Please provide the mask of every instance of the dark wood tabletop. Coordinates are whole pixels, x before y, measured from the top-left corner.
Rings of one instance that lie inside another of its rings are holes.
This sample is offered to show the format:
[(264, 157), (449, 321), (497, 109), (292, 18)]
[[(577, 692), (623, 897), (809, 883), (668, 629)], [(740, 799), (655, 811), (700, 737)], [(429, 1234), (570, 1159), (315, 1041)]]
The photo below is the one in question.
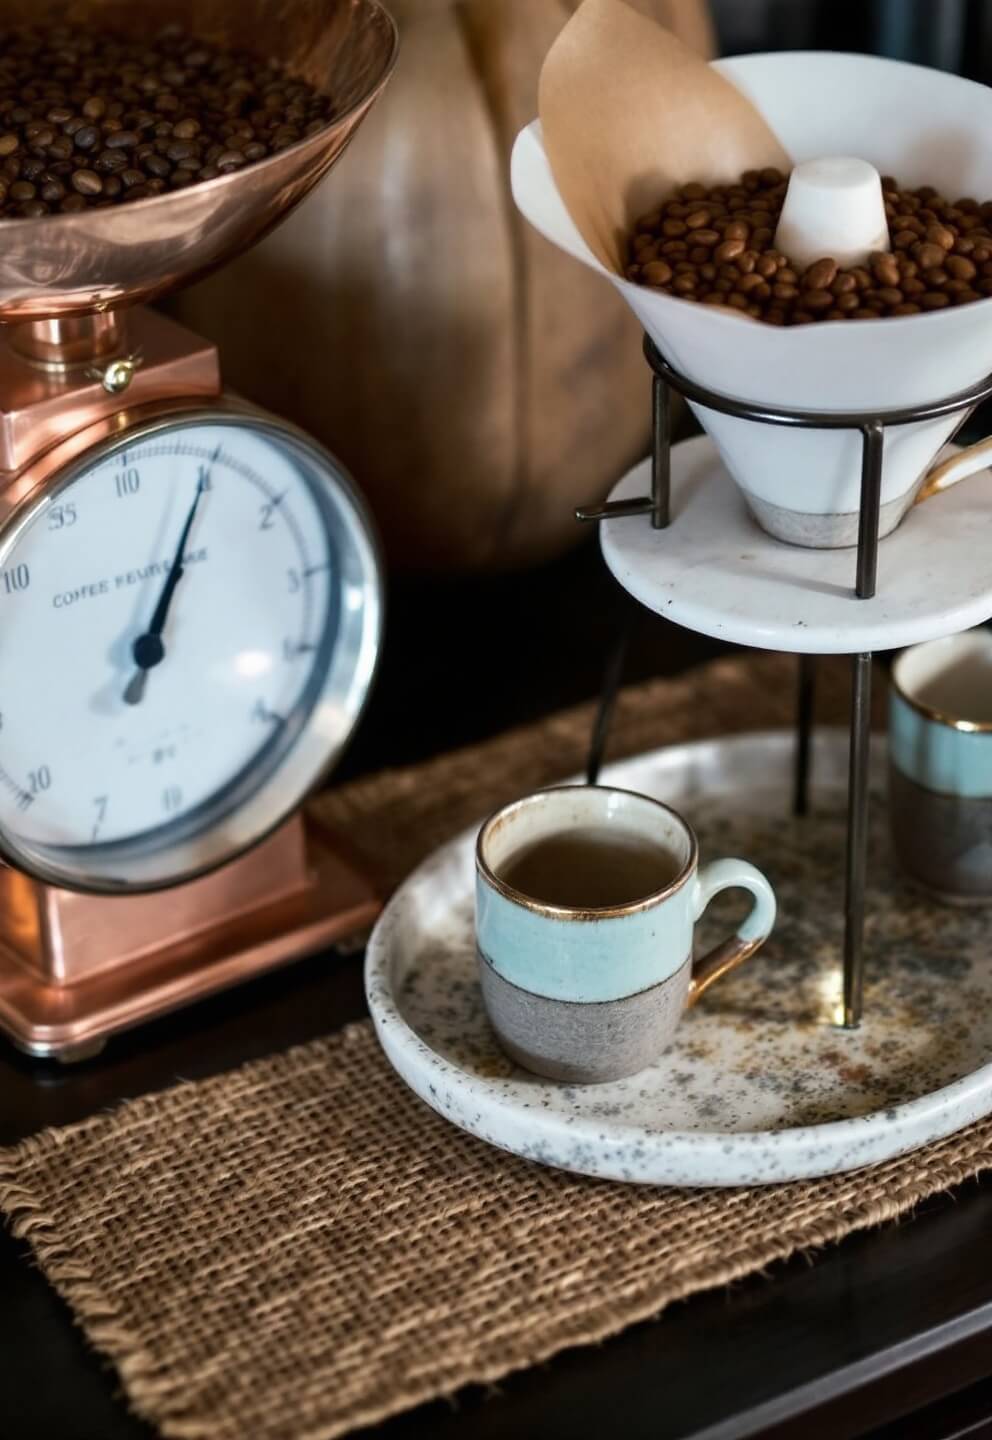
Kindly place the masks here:
[[(480, 1440), (509, 1435), (550, 1440), (621, 1435), (627, 1440), (737, 1440), (753, 1436), (890, 1440), (947, 1440), (992, 1434), (992, 1187), (992, 1178), (926, 1203), (913, 1218), (774, 1267), (770, 1272), (674, 1305), (657, 1322), (638, 1325), (602, 1346), (573, 1351), (489, 1389), (469, 1389), (456, 1402), (423, 1406), (369, 1432), (386, 1440)], [(347, 770), (405, 761), (482, 735), (594, 693), (620, 603), (589, 550), (529, 579), (470, 585), (458, 610), (472, 633), (452, 639), (449, 586), (407, 586), (397, 598), (382, 682)], [(326, 954), (305, 961), (114, 1040), (100, 1057), (71, 1068), (29, 1060), (0, 1042), (0, 1147), (49, 1126), (70, 1123), (132, 1096), (212, 1074), (340, 1027), (364, 1014), (361, 956)], [(0, 1440), (134, 1440), (153, 1433), (128, 1413), (115, 1375), (89, 1350), (65, 1307), (30, 1262), (26, 1248), (0, 1229)], [(678, 670), (715, 649), (654, 621), (642, 629), (630, 661), (631, 676)], [(489, 639), (484, 660), (463, 643), (481, 628)], [(424, 647), (423, 635), (444, 621), (448, 644)], [(493, 686), (492, 674), (511, 675), (513, 684)], [(571, 620), (577, 612), (589, 618), (577, 634)]]

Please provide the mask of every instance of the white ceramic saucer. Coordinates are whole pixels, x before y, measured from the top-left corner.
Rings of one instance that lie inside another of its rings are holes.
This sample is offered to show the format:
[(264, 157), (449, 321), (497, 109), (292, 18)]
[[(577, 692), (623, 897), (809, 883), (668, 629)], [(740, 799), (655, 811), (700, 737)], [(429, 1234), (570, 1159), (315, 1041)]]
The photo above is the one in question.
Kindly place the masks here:
[[(548, 1165), (617, 1180), (688, 1186), (769, 1183), (854, 1169), (918, 1147), (992, 1111), (992, 980), (988, 911), (943, 907), (915, 893), (893, 868), (885, 826), (883, 743), (875, 745), (873, 820), (867, 905), (865, 1021), (858, 1032), (839, 1029), (847, 733), (824, 731), (816, 735), (813, 815), (801, 821), (788, 814), (793, 738), (783, 731), (673, 747), (611, 767), (603, 780), (652, 794), (683, 810), (699, 833), (702, 859), (739, 854), (765, 869), (779, 896), (780, 918), (774, 937), (760, 954), (718, 984), (683, 1022), (673, 1047), (651, 1068), (628, 1080), (590, 1087), (571, 1087), (540, 1079), (514, 1067), (499, 1050), (481, 1007), (473, 938), (473, 831), (442, 848), (405, 882), (384, 911), (368, 947), (366, 983), (370, 1009), (387, 1058), (416, 1093), (449, 1121), (497, 1146)], [(732, 895), (714, 903), (697, 935), (702, 947), (728, 933), (748, 902)]]
[[(992, 612), (992, 551), (974, 540), (986, 532), (992, 495), (992, 472), (982, 471), (910, 511), (897, 530), (879, 543), (877, 594), (871, 600), (854, 599), (856, 549), (814, 550), (777, 541), (759, 528), (708, 435), (681, 442), (671, 449), (672, 523), (666, 530), (653, 530), (647, 516), (615, 518), (599, 527), (603, 556), (618, 582), (644, 606), (696, 632), (755, 647), (816, 654), (882, 651), (948, 635), (985, 621)], [(650, 461), (644, 461), (627, 474), (610, 493), (612, 501), (646, 495), (650, 489)]]

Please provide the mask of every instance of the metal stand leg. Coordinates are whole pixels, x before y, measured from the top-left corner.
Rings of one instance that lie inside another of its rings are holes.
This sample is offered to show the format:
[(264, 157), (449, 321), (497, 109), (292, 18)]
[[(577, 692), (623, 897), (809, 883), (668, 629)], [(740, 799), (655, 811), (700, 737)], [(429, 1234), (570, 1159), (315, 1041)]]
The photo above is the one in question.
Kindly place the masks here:
[(650, 495), (610, 501), (595, 507), (580, 507), (575, 510), (576, 519), (582, 522), (597, 522), (610, 519), (650, 514), (653, 529), (667, 528), (670, 522), (670, 507), (671, 471), (670, 460), (671, 444), (669, 398), (669, 386), (661, 376), (654, 374), (652, 394), (652, 466)]
[(858, 599), (873, 598), (876, 590), (878, 543), (884, 431), (881, 423), (875, 420), (862, 428), (862, 463), (856, 591)]
[(844, 980), (843, 1003), (845, 1028), (855, 1028), (860, 1024), (863, 998), (863, 934), (869, 812), (869, 781), (872, 653), (862, 653), (852, 657), (852, 696), (849, 780), (844, 955)]
[(599, 777), (635, 618), (634, 609), (627, 606), (617, 639), (608, 659), (598, 706), (591, 735), (586, 768), (586, 780), (588, 785), (597, 785)]
[(801, 653), (798, 658), (797, 731), (793, 800), (793, 813), (797, 816), (805, 816), (808, 812), (811, 734), (815, 700), (816, 656)]
[(670, 522), (671, 448), (669, 396), (669, 386), (657, 373), (653, 379), (652, 402), (652, 528), (667, 528)]
[[(863, 935), (869, 813), (869, 783), (872, 655), (866, 652), (852, 657), (852, 684), (845, 917), (843, 1006), (845, 1028), (855, 1028), (861, 1023), (863, 996)], [(884, 429), (881, 423), (875, 420), (862, 427), (862, 463), (856, 592), (858, 599), (873, 598), (876, 588)]]

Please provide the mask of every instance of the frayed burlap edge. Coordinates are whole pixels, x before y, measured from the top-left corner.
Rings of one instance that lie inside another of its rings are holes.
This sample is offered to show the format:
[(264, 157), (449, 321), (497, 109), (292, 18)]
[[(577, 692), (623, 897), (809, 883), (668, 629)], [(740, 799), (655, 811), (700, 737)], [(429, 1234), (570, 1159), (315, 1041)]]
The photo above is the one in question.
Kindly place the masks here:
[[(492, 1383), (572, 1347), (604, 1341), (634, 1323), (658, 1317), (670, 1303), (760, 1272), (796, 1254), (811, 1255), (848, 1235), (906, 1216), (922, 1201), (949, 1190), (992, 1167), (992, 1120), (987, 1119), (927, 1148), (868, 1169), (810, 1182), (793, 1182), (761, 1190), (719, 1191), (720, 1204), (734, 1211), (733, 1237), (718, 1254), (682, 1254), (666, 1270), (635, 1275), (619, 1293), (602, 1293), (548, 1315), (536, 1315), (493, 1354), (484, 1333), (470, 1337), (459, 1352), (439, 1352), (434, 1367), (417, 1375), (396, 1375), (390, 1388), (356, 1397), (345, 1410), (284, 1432), (298, 1440), (327, 1440), (474, 1383)], [(486, 1146), (454, 1131), (402, 1087), (379, 1052), (367, 1021), (334, 1035), (211, 1079), (125, 1103), (115, 1112), (28, 1139), (12, 1151), (0, 1153), (0, 1205), (16, 1237), (28, 1242), (43, 1272), (72, 1309), (91, 1344), (116, 1366), (133, 1409), (165, 1435), (185, 1440), (211, 1440), (218, 1433), (216, 1415), (197, 1417), (185, 1410), (181, 1383), (163, 1378), (160, 1361), (136, 1339), (123, 1312), (60, 1236), (58, 1220), (29, 1179), (39, 1173), (82, 1135), (178, 1109), (194, 1090), (202, 1101), (219, 1101), (229, 1092), (276, 1083), (285, 1071), (332, 1059), (340, 1048), (356, 1053), (364, 1084), (395, 1088), (399, 1128), (427, 1143), (475, 1147), (483, 1183)], [(570, 1207), (596, 1202), (591, 1188), (605, 1184), (555, 1172), (540, 1173)], [(505, 1162), (519, 1168), (525, 1180), (535, 1167), (514, 1157)], [(712, 1204), (717, 1192), (695, 1192), (701, 1204)]]

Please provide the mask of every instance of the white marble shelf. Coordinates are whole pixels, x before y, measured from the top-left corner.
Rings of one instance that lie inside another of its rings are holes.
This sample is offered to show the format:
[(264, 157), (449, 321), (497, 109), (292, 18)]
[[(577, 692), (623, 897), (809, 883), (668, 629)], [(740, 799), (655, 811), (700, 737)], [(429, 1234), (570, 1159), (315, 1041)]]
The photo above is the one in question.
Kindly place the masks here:
[[(620, 518), (601, 523), (601, 544), (606, 563), (620, 584), (646, 607), (688, 629), (734, 643), (794, 653), (853, 653), (887, 650), (961, 631), (992, 616), (992, 472), (985, 470), (911, 511), (896, 532), (880, 542), (876, 597), (866, 601), (854, 598), (856, 549), (812, 550), (791, 546), (767, 536), (757, 525), (708, 437), (701, 436), (672, 448), (672, 522), (668, 530), (652, 530), (648, 516)], [(649, 493), (651, 463), (644, 461), (620, 481), (609, 498), (620, 499)]]

